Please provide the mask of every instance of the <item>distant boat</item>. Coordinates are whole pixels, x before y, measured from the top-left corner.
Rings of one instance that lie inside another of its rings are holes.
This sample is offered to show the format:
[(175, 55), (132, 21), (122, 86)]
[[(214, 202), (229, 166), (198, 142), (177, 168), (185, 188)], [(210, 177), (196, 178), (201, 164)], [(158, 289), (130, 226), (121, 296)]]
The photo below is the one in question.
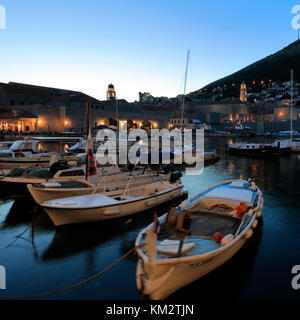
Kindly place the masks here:
[(288, 130), (290, 131), (280, 131), (278, 135), (279, 138), (289, 138), (292, 134), (292, 137), (300, 137), (300, 133), (296, 131), (292, 130)]
[[(8, 149), (0, 151), (0, 168), (6, 169), (10, 168), (21, 167), (36, 167), (34, 168), (40, 167), (44, 168), (49, 166), (49, 162), (52, 155), (59, 153), (55, 152), (50, 152), (43, 150), (42, 146), (48, 143), (55, 143), (59, 145), (72, 141), (78, 141), (80, 138), (58, 137), (32, 137), (27, 140), (23, 140), (15, 141)], [(75, 158), (72, 156), (64, 156), (64, 159), (68, 160), (72, 160)]]
[(85, 195), (52, 200), (41, 203), (41, 205), (56, 226), (99, 221), (117, 218), (137, 213), (156, 206), (176, 198), (183, 196), (183, 185), (181, 184), (166, 182), (157, 182), (141, 186), (133, 187), (123, 190)]
[(286, 144), (279, 141), (275, 141), (275, 142), (271, 144), (259, 143), (236, 143), (230, 144), (226, 146), (226, 150), (227, 152), (236, 154), (241, 155), (266, 156), (271, 155), (269, 156), (276, 155), (285, 155), (290, 153), (291, 152), (291, 148), (289, 144)]
[[(137, 286), (140, 292), (153, 300), (159, 300), (164, 299), (181, 288), (204, 276), (222, 265), (238, 252), (252, 235), (262, 211), (263, 207), (263, 194), (254, 182), (241, 180), (231, 180), (220, 183), (209, 188), (189, 200), (182, 203), (178, 208), (174, 208), (139, 233), (135, 244), (137, 249), (138, 261), (136, 275)], [(160, 233), (156, 234), (158, 222), (160, 226)]]

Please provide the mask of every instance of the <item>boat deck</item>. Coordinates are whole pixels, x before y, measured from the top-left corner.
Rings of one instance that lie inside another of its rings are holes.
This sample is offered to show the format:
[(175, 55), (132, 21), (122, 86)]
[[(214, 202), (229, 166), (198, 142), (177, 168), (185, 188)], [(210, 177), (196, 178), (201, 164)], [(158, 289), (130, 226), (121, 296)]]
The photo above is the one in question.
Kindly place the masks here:
[[(229, 216), (210, 212), (201, 211), (197, 212), (192, 212), (192, 223), (184, 242), (182, 256), (194, 256), (204, 254), (220, 248), (222, 246), (214, 240), (214, 234), (218, 232), (222, 233), (224, 236), (228, 234), (235, 234), (240, 224), (241, 219)], [(169, 259), (176, 256), (179, 245), (179, 241), (176, 235), (167, 233), (165, 221), (161, 222), (161, 231), (158, 235), (157, 242), (157, 259)], [(247, 224), (247, 218), (244, 226), (244, 228)], [(145, 238), (141, 241), (144, 242)], [(144, 253), (145, 249), (143, 249)]]

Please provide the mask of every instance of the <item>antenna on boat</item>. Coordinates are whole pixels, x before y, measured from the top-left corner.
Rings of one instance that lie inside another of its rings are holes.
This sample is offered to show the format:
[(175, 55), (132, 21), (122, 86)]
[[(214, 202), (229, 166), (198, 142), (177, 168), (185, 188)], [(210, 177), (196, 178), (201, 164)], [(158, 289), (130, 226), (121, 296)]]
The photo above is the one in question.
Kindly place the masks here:
[(188, 50), (187, 53), (186, 68), (185, 73), (184, 88), (184, 92), (182, 102), (181, 119), (181, 130), (183, 130), (183, 116), (185, 103), (186, 87), (187, 78), (188, 72), (188, 67), (190, 55), (190, 50)]

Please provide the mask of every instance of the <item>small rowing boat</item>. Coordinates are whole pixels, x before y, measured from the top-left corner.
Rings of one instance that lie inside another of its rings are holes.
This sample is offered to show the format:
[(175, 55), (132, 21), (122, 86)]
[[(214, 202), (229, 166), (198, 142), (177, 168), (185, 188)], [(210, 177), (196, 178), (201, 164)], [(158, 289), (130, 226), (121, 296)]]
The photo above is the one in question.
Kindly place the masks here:
[(55, 225), (59, 226), (71, 224), (91, 222), (113, 219), (129, 215), (143, 211), (184, 195), (182, 184), (165, 181), (161, 182), (151, 183), (146, 185), (129, 187), (124, 190), (118, 190), (101, 193), (95, 193), (81, 196), (69, 197), (42, 202), (41, 205)]
[[(124, 172), (118, 174), (99, 177), (97, 186), (88, 181), (80, 179), (67, 179), (63, 181), (56, 180), (50, 181), (45, 181), (40, 183), (28, 184), (27, 187), (29, 192), (37, 204), (50, 200), (68, 197), (84, 195), (94, 193), (107, 192), (117, 190), (125, 189), (128, 184), (129, 183), (136, 186), (144, 185), (160, 181), (166, 181), (173, 178), (176, 172), (171, 174), (156, 173), (150, 170), (143, 172), (139, 169), (138, 171)], [(178, 181), (180, 181), (180, 177), (178, 177)]]
[[(172, 208), (169, 213), (164, 215), (140, 232), (136, 241), (138, 260), (136, 275), (137, 286), (141, 293), (155, 300), (164, 299), (181, 288), (202, 277), (222, 265), (238, 252), (252, 235), (262, 211), (263, 207), (263, 198), (262, 193), (253, 181), (235, 180), (229, 180), (218, 184), (206, 190), (189, 200), (184, 202), (177, 208)], [(160, 234), (156, 232), (158, 222), (160, 226)]]

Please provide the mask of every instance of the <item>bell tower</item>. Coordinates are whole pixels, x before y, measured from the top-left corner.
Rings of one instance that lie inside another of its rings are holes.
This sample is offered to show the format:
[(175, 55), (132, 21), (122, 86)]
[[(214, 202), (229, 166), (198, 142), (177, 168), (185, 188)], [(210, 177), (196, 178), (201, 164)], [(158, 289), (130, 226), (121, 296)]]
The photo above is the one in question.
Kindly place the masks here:
[(114, 87), (114, 85), (113, 84), (109, 84), (107, 92), (107, 100), (115, 100), (116, 98), (116, 93)]
[(247, 102), (247, 88), (245, 83), (244, 82), (241, 84), (240, 91), (240, 101), (243, 102)]

